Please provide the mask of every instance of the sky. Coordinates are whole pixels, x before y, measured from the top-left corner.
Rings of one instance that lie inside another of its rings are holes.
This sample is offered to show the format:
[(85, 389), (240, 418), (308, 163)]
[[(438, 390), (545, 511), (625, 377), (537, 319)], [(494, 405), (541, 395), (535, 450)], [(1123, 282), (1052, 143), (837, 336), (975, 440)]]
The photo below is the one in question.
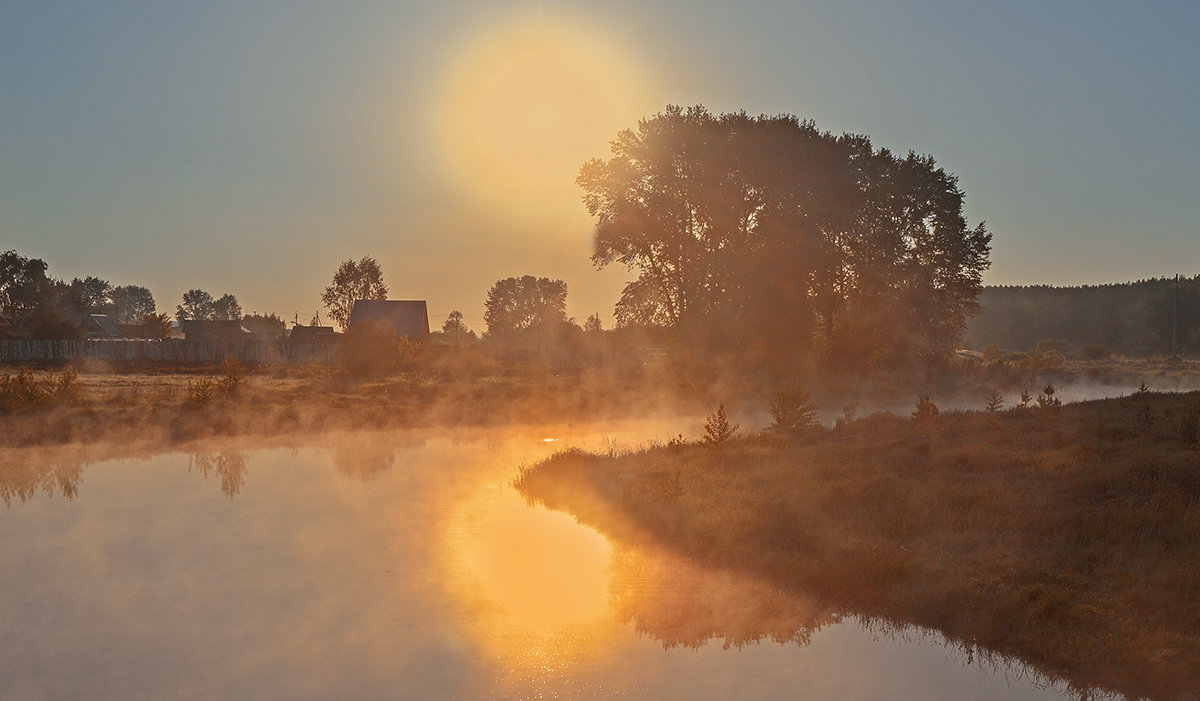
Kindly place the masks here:
[(614, 135), (671, 104), (812, 118), (825, 131), (868, 134), (877, 146), (928, 154), (960, 180), (970, 226), (984, 220), (995, 238), (985, 284), (1093, 284), (1200, 272), (1200, 41), (1200, 5), (1184, 2), (725, 2), (663, 0), (322, 2), (291, 0), (179, 2), (0, 2), (0, 248), (45, 260), (54, 278), (93, 276), (151, 288), (160, 311), (173, 312), (186, 289), (235, 294), (245, 310), (310, 321), (339, 262), (371, 255), (380, 262), (393, 299), (427, 299), (433, 328), (455, 309), (480, 331), (486, 290), (499, 278), (529, 274), (566, 280), (568, 313), (580, 320), (595, 312), (611, 327), (613, 305), (630, 274), (616, 266), (597, 271), (589, 260), (593, 227), (573, 180), (584, 160), (606, 156)]

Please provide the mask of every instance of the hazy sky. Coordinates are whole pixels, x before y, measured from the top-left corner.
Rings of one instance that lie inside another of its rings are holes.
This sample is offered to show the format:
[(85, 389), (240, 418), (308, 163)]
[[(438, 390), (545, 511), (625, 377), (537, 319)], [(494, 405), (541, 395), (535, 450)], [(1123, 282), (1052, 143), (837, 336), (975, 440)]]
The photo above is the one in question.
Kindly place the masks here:
[(822, 129), (870, 134), (877, 146), (927, 153), (961, 179), (970, 225), (984, 219), (994, 235), (989, 284), (1080, 284), (1200, 271), (1200, 6), (1186, 2), (697, 2), (638, 0), (571, 2), (327, 2), (61, 2), (0, 0), (0, 247), (45, 259), (55, 277), (93, 276), (150, 287), (161, 311), (172, 311), (189, 287), (236, 294), (245, 308), (308, 321), (339, 261), (371, 254), (381, 262), (393, 298), (427, 298), (435, 328), (455, 308), (479, 331), (485, 291), (499, 278), (525, 274), (563, 278), (569, 284), (568, 313), (581, 319), (598, 310), (609, 325), (624, 271), (595, 272), (590, 263), (591, 225), (572, 180), (584, 159), (604, 155), (614, 134), (671, 103), (813, 118)]

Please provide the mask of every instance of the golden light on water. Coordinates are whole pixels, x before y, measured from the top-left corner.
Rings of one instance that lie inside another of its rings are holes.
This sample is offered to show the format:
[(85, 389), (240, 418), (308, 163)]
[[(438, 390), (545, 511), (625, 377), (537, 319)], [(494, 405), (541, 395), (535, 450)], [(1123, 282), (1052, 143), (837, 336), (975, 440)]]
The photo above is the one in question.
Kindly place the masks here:
[[(642, 69), (623, 51), (603, 39), (597, 32), (565, 23), (542, 18), (490, 29), (459, 52), (441, 80), (441, 90), (435, 102), (434, 122), (440, 155), (455, 180), (501, 209), (529, 208), (550, 194), (572, 193), (578, 168), (588, 158), (607, 154), (607, 145), (619, 129), (630, 127), (645, 111), (649, 103), (639, 77)], [(577, 207), (577, 196), (569, 203)]]
[(455, 597), (464, 616), (463, 629), (481, 647), (513, 669), (567, 669), (609, 641), (619, 628), (609, 608), (612, 545), (597, 532), (578, 523), (570, 515), (530, 506), (512, 489), (498, 485), (477, 492), (446, 512), (450, 524), (442, 557), (446, 566), (447, 590)]

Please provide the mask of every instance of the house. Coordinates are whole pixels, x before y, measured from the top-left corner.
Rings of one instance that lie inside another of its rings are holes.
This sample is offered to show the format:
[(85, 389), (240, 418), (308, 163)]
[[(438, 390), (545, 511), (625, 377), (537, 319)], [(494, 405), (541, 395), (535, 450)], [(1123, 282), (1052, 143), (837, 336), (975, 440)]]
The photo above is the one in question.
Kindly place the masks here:
[(424, 341), (430, 334), (426, 300), (356, 300), (352, 309), (350, 319), (350, 326), (366, 321), (390, 324), (398, 337), (405, 336), (412, 341)]
[(297, 324), (292, 329), (287, 340), (292, 343), (321, 343), (336, 342), (339, 338), (340, 334), (336, 333), (333, 327), (325, 326), (305, 326)]
[(178, 322), (187, 341), (244, 341), (250, 339), (250, 331), (243, 327), (241, 321), (235, 320), (218, 320), (212, 321), (190, 320), (185, 320)]
[(92, 339), (99, 338), (119, 338), (121, 333), (117, 325), (105, 314), (90, 314), (83, 321), (81, 325), (81, 330), (86, 338)]

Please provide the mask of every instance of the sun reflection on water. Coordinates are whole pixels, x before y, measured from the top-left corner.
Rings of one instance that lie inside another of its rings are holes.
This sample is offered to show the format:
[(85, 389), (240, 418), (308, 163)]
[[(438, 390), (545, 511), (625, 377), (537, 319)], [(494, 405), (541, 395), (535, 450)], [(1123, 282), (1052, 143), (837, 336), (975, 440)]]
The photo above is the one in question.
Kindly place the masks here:
[(521, 496), (502, 482), (478, 489), (444, 515), (449, 520), (444, 530), (443, 559), (448, 590), (459, 603), (465, 632), (516, 679), (562, 677), (590, 651), (604, 645), (621, 629), (609, 607), (611, 544), (601, 534), (580, 524), (572, 516), (528, 505)]

